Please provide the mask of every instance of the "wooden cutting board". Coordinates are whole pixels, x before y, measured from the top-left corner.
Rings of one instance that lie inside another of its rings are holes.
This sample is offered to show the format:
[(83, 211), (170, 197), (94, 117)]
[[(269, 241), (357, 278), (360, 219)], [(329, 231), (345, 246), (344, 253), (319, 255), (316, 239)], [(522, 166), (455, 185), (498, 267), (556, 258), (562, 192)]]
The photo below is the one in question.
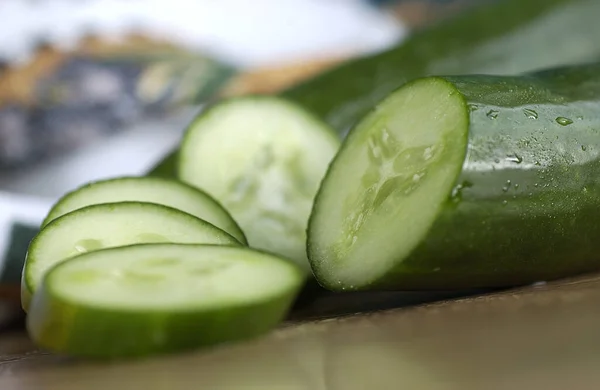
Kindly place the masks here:
[(284, 324), (280, 329), (260, 339), (214, 349), (137, 361), (114, 363), (87, 362), (58, 357), (35, 349), (22, 333), (0, 337), (0, 382), (2, 390), (67, 389), (186, 389), (299, 389), (313, 390), (410, 389), (424, 390), (435, 389), (469, 390), (522, 389), (600, 389), (600, 309), (600, 274), (543, 285), (414, 307), (351, 315), (333, 319)]

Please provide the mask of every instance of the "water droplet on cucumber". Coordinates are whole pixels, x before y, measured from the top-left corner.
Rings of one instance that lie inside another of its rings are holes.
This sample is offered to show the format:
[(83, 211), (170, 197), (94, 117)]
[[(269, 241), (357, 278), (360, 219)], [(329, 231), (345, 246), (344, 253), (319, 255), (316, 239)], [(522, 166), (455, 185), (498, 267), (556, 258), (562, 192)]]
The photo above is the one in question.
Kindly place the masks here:
[(516, 154), (514, 154), (506, 157), (506, 160), (510, 162), (512, 162), (518, 164), (522, 163), (523, 159), (522, 157)]
[(77, 241), (74, 247), (77, 252), (80, 253), (85, 253), (91, 251), (97, 250), (103, 248), (103, 244), (102, 241), (95, 239), (84, 239)]
[(462, 193), (464, 189), (469, 188), (473, 186), (473, 183), (470, 182), (466, 180), (461, 183), (455, 186), (452, 190), (450, 198), (455, 203), (459, 203), (462, 199)]
[(535, 110), (529, 109), (524, 109), (523, 111), (526, 117), (530, 119), (538, 119), (538, 114)]
[(432, 158), (434, 153), (435, 147), (436, 146), (431, 146), (424, 149), (423, 156), (424, 160), (426, 161)]
[(499, 112), (496, 110), (491, 110), (486, 113), (486, 116), (491, 119), (496, 119), (498, 116)]
[(468, 108), (470, 112), (473, 112), (479, 109), (479, 107), (475, 104), (468, 104)]
[(574, 122), (570, 119), (565, 117), (557, 117), (556, 120), (557, 123), (563, 126), (566, 126), (571, 124)]
[(502, 187), (502, 191), (505, 192), (506, 192), (510, 189), (512, 182), (511, 184), (511, 180), (507, 180), (505, 186)]
[(587, 151), (587, 146), (585, 145), (581, 145), (581, 150), (583, 151)]
[(413, 182), (417, 183), (417, 182), (421, 181), (420, 180), (424, 175), (424, 173), (416, 173), (418, 174), (414, 174), (412, 178)]

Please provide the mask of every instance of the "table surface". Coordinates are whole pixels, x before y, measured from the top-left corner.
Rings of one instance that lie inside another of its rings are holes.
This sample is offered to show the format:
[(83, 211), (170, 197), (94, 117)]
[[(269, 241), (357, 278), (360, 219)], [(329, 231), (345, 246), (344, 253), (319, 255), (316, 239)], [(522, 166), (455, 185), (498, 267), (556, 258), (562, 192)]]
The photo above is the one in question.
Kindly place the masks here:
[(259, 339), (209, 350), (116, 363), (86, 362), (56, 356), (35, 349), (22, 333), (8, 334), (0, 338), (0, 381), (2, 390), (25, 389), (187, 389), (191, 388), (216, 389), (372, 389), (512, 389), (596, 389), (600, 387), (600, 372), (597, 368), (600, 361), (600, 313), (600, 275), (591, 275), (548, 284), (409, 307), (349, 315), (323, 320), (288, 323), (276, 331)]

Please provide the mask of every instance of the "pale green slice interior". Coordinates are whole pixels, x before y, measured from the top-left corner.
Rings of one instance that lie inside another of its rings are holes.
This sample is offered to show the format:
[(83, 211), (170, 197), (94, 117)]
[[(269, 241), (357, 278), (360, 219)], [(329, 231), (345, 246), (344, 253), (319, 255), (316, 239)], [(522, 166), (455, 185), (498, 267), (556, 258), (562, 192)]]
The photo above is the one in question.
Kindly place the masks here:
[(309, 267), (306, 255), (306, 229), (315, 194), (329, 163), (338, 149), (339, 142), (332, 130), (294, 105), (277, 98), (267, 97), (249, 97), (224, 102), (204, 113), (192, 124), (185, 137), (180, 151), (179, 172), (180, 179), (206, 191), (221, 202), (227, 208), (246, 234), (250, 246), (273, 252), (294, 260), (308, 272)]
[(236, 222), (220, 204), (207, 194), (197, 189), (174, 180), (146, 177), (128, 177), (101, 181), (89, 184), (75, 190), (66, 195), (53, 207), (44, 221), (42, 227), (46, 225), (53, 220), (63, 215), (86, 206), (104, 203), (113, 203), (127, 201), (149, 202), (164, 205), (178, 209), (205, 220), (232, 235), (242, 243), (246, 245), (246, 238)]
[(289, 263), (272, 256), (245, 248), (193, 245), (155, 244), (149, 245), (136, 245), (93, 252), (66, 262), (48, 273), (46, 291), (64, 301), (75, 302), (79, 305), (119, 310), (124, 309), (136, 311), (155, 310), (163, 311), (221, 309), (231, 306), (239, 306), (267, 300), (298, 288), (303, 279), (298, 269)]
[(309, 230), (309, 252), (311, 263), (320, 282), (330, 288), (339, 290), (360, 288), (383, 276), (403, 260), (423, 238), (451, 193), (465, 157), (469, 122), (465, 100), (451, 83), (438, 78), (429, 78), (410, 83), (388, 97), (351, 132), (331, 166), (316, 200), (316, 206)]
[(27, 253), (23, 274), (27, 289), (29, 293), (35, 292), (45, 272), (55, 264), (76, 255), (101, 249), (140, 243), (192, 243), (241, 245), (236, 239), (225, 232), (204, 221), (178, 210), (155, 204), (136, 202), (122, 202), (89, 206), (72, 212), (55, 220), (48, 225), (32, 240)]

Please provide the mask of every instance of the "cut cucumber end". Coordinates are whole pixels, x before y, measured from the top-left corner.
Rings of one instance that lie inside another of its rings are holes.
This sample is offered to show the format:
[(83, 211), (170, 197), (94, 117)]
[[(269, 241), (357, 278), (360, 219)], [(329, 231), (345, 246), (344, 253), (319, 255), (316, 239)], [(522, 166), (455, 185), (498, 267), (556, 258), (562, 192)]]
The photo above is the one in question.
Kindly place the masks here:
[(466, 154), (469, 123), (468, 107), (463, 97), (451, 83), (439, 78), (426, 78), (409, 83), (385, 99), (351, 131), (331, 165), (318, 193), (309, 225), (308, 252), (313, 270), (319, 282), (330, 290), (361, 290), (386, 277), (402, 262), (421, 241), (433, 223), (443, 204), (447, 202), (460, 172)]
[(196, 188), (175, 180), (151, 177), (124, 177), (120, 178), (99, 181), (87, 184), (65, 195), (53, 206), (42, 224), (42, 228), (55, 219), (72, 211), (95, 204), (124, 202), (133, 201), (154, 203), (175, 208), (205, 220), (230, 234), (243, 244), (247, 244), (245, 235), (226, 209), (208, 194)]
[(298, 267), (275, 256), (246, 248), (211, 245), (167, 244), (141, 244), (102, 250), (81, 255), (58, 264), (48, 271), (40, 288), (34, 295), (26, 326), (32, 338), (38, 345), (60, 353), (98, 357), (124, 357), (174, 351), (241, 339), (258, 335), (276, 326), (285, 316), (304, 280), (303, 274)]
[(48, 224), (30, 243), (23, 270), (25, 286), (30, 295), (34, 293), (45, 272), (55, 264), (73, 256), (102, 249), (139, 243), (158, 243), (162, 242), (179, 243), (197, 243), (235, 245), (241, 245), (234, 237), (205, 221), (173, 208), (151, 203), (135, 202), (121, 202), (88, 206), (62, 216)]
[(331, 129), (299, 107), (280, 98), (251, 96), (225, 101), (202, 113), (190, 126), (184, 138), (179, 154), (178, 174), (181, 180), (203, 189), (223, 203), (243, 229), (251, 246), (279, 254), (293, 260), (309, 272), (305, 246), (306, 240), (306, 229), (315, 194), (329, 163), (338, 149), (340, 142)]

